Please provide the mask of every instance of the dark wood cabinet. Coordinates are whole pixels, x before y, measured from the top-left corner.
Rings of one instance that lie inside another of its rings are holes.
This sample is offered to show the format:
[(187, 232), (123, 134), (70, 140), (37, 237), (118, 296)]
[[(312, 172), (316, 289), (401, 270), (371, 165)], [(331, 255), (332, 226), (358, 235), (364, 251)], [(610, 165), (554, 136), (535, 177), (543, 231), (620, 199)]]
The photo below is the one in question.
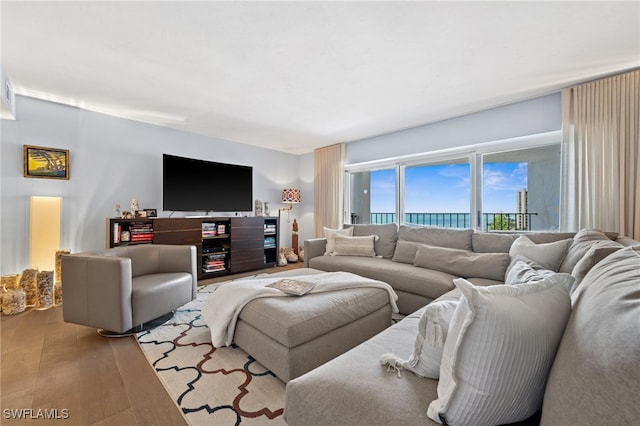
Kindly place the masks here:
[(231, 273), (236, 273), (248, 271), (261, 268), (265, 266), (264, 251), (264, 217), (253, 217), (251, 218), (231, 218), (231, 236), (230, 240), (231, 252), (230, 256), (231, 260)]
[[(205, 279), (227, 274), (244, 272), (277, 265), (278, 246), (278, 219), (270, 217), (213, 217), (211, 218), (152, 218), (139, 220), (115, 219), (107, 219), (107, 246), (114, 247), (123, 245), (148, 243), (159, 244), (193, 245), (197, 247), (198, 261), (198, 279)], [(126, 241), (122, 239), (123, 234)]]

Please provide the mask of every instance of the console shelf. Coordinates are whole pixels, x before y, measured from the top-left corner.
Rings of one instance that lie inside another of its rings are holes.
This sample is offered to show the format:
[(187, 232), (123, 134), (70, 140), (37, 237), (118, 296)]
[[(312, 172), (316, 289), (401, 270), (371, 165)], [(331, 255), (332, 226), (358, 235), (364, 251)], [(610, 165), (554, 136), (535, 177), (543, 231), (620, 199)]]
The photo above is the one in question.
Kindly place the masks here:
[[(276, 266), (277, 262), (278, 246), (278, 218), (270, 217), (216, 217), (212, 218), (164, 218), (132, 219), (107, 219), (107, 247), (113, 247), (134, 244), (162, 244), (193, 245), (197, 247), (198, 261), (198, 279), (205, 279), (232, 273), (237, 273)], [(128, 237), (128, 241), (123, 241), (123, 236)]]

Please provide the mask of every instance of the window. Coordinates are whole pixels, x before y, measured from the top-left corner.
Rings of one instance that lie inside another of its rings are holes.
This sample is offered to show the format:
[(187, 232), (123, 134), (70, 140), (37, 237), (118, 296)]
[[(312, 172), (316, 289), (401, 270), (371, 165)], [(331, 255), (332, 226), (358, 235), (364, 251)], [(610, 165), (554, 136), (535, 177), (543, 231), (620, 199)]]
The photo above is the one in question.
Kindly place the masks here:
[(394, 167), (387, 169), (375, 170), (351, 173), (349, 176), (350, 210), (350, 215), (351, 223), (379, 224), (392, 223), (396, 222), (396, 201), (397, 197), (396, 184), (396, 171)]
[(493, 231), (515, 230), (520, 231), (559, 229), (560, 152), (559, 144), (482, 155), (482, 229)]
[(458, 228), (471, 228), (470, 201), (471, 192), (470, 183), (470, 166), (468, 158), (463, 158), (444, 162), (409, 166), (404, 167), (404, 223), (415, 225), (423, 225)]
[(489, 231), (524, 231), (555, 230), (559, 228), (560, 156), (560, 131), (479, 145), (473, 149), (453, 149), (438, 153), (404, 157), (346, 166), (348, 203), (346, 222), (380, 224), (391, 223), (458, 228), (473, 228)]

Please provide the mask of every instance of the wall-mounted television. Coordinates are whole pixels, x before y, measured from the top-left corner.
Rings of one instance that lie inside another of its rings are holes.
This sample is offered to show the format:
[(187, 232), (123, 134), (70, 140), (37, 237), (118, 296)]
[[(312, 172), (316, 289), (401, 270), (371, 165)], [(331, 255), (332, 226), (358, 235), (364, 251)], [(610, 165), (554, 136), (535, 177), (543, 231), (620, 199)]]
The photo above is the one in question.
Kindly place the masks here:
[(253, 167), (247, 166), (223, 163), (163, 154), (163, 210), (170, 211), (236, 212), (253, 210)]

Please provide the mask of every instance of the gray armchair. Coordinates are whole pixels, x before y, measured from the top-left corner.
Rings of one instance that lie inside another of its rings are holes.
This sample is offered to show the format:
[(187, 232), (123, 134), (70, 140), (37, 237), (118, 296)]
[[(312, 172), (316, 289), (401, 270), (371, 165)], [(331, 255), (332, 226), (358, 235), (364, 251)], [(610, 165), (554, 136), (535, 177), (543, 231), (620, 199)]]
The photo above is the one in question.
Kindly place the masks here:
[(179, 307), (196, 298), (197, 284), (196, 250), (195, 246), (165, 245), (148, 244), (113, 248), (102, 252), (89, 252), (66, 255), (61, 258), (63, 281), (63, 321), (98, 328), (102, 335), (120, 335), (140, 331), (144, 324), (170, 313)]

